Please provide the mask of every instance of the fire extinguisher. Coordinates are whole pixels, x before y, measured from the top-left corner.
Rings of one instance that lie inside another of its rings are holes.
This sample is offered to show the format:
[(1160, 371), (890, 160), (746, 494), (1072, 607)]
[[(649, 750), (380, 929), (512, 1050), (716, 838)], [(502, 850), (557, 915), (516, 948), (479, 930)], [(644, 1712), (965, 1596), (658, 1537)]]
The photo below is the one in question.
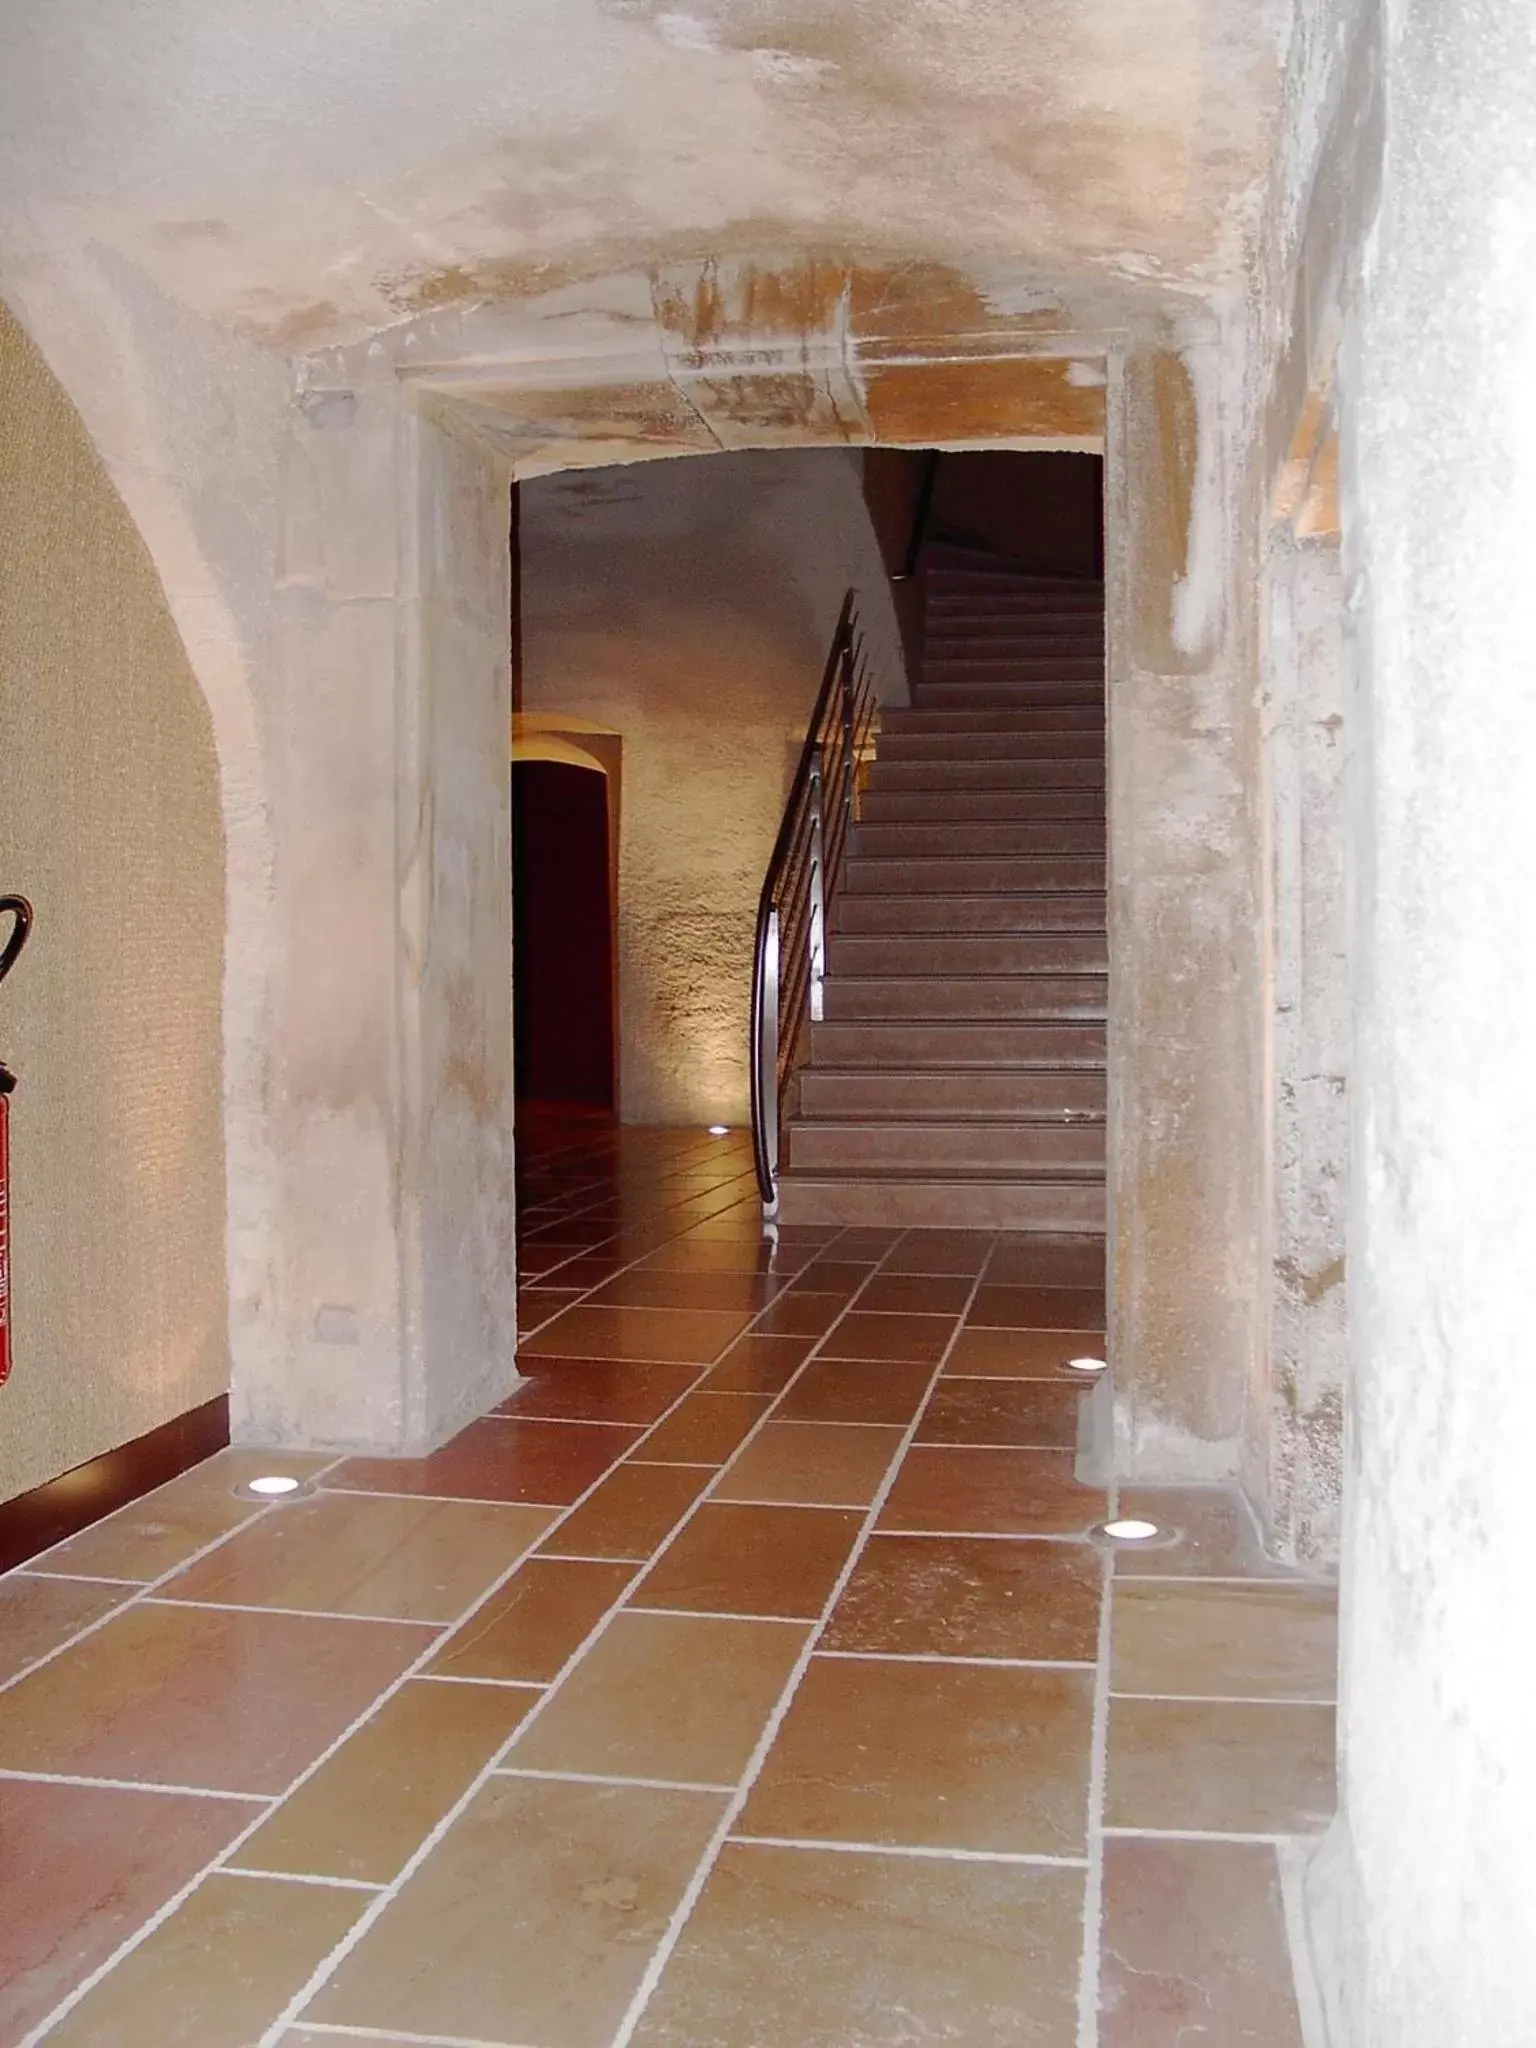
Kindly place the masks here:
[[(17, 1083), (14, 1074), (0, 1060), (0, 1384), (6, 1380), (10, 1367), (10, 1252), (9, 1231), (10, 1209), (8, 1144), (9, 1098)], [(19, 895), (0, 896), (0, 915), (9, 914), (14, 922), (0, 956), (0, 983), (6, 978), (22, 952), (32, 929), (33, 915), (30, 903)]]

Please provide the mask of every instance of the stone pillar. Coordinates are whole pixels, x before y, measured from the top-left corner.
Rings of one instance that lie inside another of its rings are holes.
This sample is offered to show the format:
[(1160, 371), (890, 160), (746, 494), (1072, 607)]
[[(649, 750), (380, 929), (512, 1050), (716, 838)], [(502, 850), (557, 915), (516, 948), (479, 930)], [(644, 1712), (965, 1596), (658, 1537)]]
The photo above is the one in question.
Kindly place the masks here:
[(1383, 23), (1385, 142), (1381, 207), (1369, 235), (1341, 366), (1344, 534), (1358, 624), (1362, 742), (1351, 816), (1358, 895), (1349, 1298), (1353, 1372), (1344, 1545), (1340, 1821), (1312, 1886), (1313, 1922), (1339, 2042), (1350, 2048), (1525, 2048), (1536, 2039), (1536, 1741), (1536, 1595), (1532, 1566), (1536, 1381), (1531, 1312), (1536, 1250), (1536, 327), (1536, 45), (1525, 0), (1479, 0), (1452, 15), (1427, 0), (1405, 0)]
[(1257, 1378), (1244, 1441), (1243, 1479), (1276, 1553), (1313, 1569), (1328, 1569), (1337, 1562), (1346, 1363), (1346, 1257), (1350, 1008), (1346, 876), (1346, 757), (1350, 713), (1343, 583), (1337, 536), (1297, 540), (1289, 523), (1277, 527), (1266, 564), (1267, 630), (1264, 656), (1263, 753), (1268, 849), (1265, 878), (1271, 983), (1269, 1253), (1267, 1369)]
[(1214, 1480), (1234, 1474), (1255, 1342), (1263, 1189), (1254, 778), (1255, 691), (1234, 597), (1232, 519), (1220, 440), (1215, 344), (1183, 352), (1137, 349), (1112, 365), (1107, 441), (1107, 561), (1109, 629), (1110, 1351), (1115, 1370), (1117, 1462), (1121, 1478)]
[(284, 471), (285, 526), (278, 587), (283, 656), (265, 703), (273, 817), (276, 954), (267, 1050), (267, 1127), (277, 1194), (265, 1298), (246, 1316), (234, 1363), (233, 1424), (240, 1439), (413, 1453), (429, 1448), (504, 1396), (516, 1379), (513, 1247), (507, 503), (506, 466), (416, 412), (391, 377), (355, 390), (310, 390), (295, 409)]

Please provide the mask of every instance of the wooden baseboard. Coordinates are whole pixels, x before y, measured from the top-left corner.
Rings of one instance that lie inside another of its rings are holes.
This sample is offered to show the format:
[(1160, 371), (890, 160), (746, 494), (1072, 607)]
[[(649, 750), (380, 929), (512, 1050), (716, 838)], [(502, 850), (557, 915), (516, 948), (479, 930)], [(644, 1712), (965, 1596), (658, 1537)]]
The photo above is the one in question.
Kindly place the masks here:
[(133, 1440), (76, 1467), (45, 1484), (0, 1505), (0, 1572), (18, 1566), (169, 1480), (229, 1444), (229, 1399), (223, 1394)]

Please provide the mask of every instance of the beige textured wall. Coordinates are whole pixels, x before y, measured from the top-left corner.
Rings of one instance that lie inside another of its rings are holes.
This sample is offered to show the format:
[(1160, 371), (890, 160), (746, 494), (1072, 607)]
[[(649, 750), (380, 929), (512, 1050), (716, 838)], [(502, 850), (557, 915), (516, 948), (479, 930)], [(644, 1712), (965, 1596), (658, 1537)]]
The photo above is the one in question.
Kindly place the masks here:
[(220, 1078), (223, 852), (210, 721), (145, 550), (70, 404), (15, 320), (0, 306), (0, 888), (30, 895), (39, 921), (28, 951), (0, 994), (0, 1052), (21, 1078), (12, 1113), (13, 1374), (0, 1393), (0, 1498), (9, 1498), (218, 1394), (228, 1385)]
[(884, 674), (904, 693), (904, 671), (888, 583), (862, 494), (859, 457), (840, 450), (796, 450), (657, 461), (536, 479), (523, 485), (521, 518), (525, 712), (570, 712), (622, 737), (624, 773), (618, 896), (621, 1117), (630, 1123), (742, 1123), (748, 1111), (747, 1022), (755, 909), (796, 757), (845, 590), (859, 585), (863, 615)]

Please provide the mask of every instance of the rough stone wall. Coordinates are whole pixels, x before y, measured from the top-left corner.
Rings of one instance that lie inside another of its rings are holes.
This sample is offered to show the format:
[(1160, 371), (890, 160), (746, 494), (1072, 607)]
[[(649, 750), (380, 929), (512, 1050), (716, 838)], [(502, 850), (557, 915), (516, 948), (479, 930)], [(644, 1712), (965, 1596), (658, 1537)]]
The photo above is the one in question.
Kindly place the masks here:
[(904, 697), (904, 670), (889, 587), (862, 493), (858, 456), (833, 449), (644, 463), (537, 479), (522, 487), (524, 701), (527, 714), (572, 713), (622, 737), (624, 772), (618, 883), (620, 1114), (627, 1121), (664, 1124), (741, 1123), (748, 1114), (747, 1017), (756, 902), (844, 593), (855, 584), (878, 673)]
[(1529, 1279), (1536, 1236), (1536, 1065), (1529, 1042), (1536, 994), (1536, 715), (1536, 412), (1530, 385), (1536, 350), (1536, 44), (1524, 0), (1474, 0), (1454, 10), (1407, 0), (1385, 15), (1379, 54), (1386, 122), (1380, 210), (1360, 248), (1361, 281), (1340, 362), (1344, 530), (1360, 655), (1361, 746), (1350, 817), (1358, 886), (1350, 1311), (1354, 1379), (1346, 1497), (1341, 1820), (1314, 1883), (1314, 1922), (1340, 2042), (1352, 2048), (1523, 2048), (1536, 2037), (1536, 1893), (1529, 1876), (1536, 1805), (1536, 1668), (1530, 1625), (1530, 1458), (1536, 1432)]
[(0, 1051), (22, 1080), (12, 1104), (13, 1375), (0, 1394), (0, 1499), (30, 1488), (223, 1392), (228, 1384), (219, 1004), (224, 935), (224, 858), (210, 717), (143, 543), (72, 406), (15, 319), (0, 306), (0, 891), (27, 893), (39, 920), (30, 946), (0, 995)]

